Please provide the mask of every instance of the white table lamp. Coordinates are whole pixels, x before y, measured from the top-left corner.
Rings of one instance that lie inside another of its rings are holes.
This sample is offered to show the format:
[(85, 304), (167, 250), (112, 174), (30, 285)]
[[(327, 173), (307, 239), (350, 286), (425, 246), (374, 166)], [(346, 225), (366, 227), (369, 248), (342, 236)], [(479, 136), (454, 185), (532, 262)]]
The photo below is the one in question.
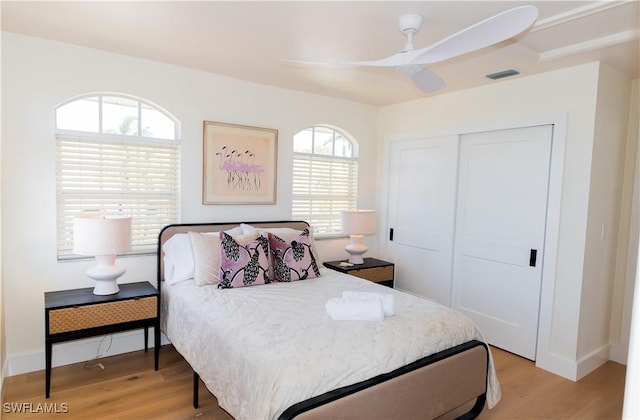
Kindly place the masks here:
[(352, 264), (363, 264), (364, 262), (362, 255), (367, 252), (368, 248), (363, 242), (364, 236), (375, 234), (376, 227), (375, 214), (374, 210), (351, 209), (342, 212), (342, 232), (346, 234), (350, 235), (350, 243), (344, 248), (350, 255), (348, 262)]
[(95, 256), (97, 264), (86, 271), (87, 276), (96, 281), (93, 293), (97, 295), (108, 295), (118, 293), (117, 279), (125, 273), (126, 269), (115, 265), (116, 255), (129, 251), (131, 247), (131, 216), (114, 216), (97, 213), (89, 213), (91, 214), (75, 216), (73, 226), (73, 254)]

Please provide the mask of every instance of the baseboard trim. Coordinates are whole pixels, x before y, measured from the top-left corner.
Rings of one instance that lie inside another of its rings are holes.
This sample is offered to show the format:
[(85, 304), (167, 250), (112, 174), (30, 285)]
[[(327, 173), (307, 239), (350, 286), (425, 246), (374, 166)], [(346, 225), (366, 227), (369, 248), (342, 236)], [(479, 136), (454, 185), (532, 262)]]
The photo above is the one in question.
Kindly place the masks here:
[(538, 354), (536, 362), (536, 367), (540, 368), (575, 382), (579, 380), (596, 369), (609, 360), (609, 345), (605, 345), (583, 357), (576, 361), (561, 357), (550, 353)]
[[(109, 338), (106, 338), (100, 347), (100, 342), (104, 336), (99, 336), (86, 339), (54, 344), (52, 359), (52, 367), (60, 366), (87, 361), (95, 358), (98, 350), (105, 352)], [(45, 369), (45, 350), (34, 353), (9, 356), (7, 362), (6, 376), (12, 376)], [(140, 350), (144, 348), (144, 332), (139, 330), (113, 334), (111, 347), (104, 357)], [(153, 347), (153, 328), (149, 328), (149, 346)], [(171, 342), (161, 333), (161, 346)]]
[(570, 380), (575, 381), (576, 375), (576, 365), (575, 361), (552, 354), (549, 353), (537, 354), (536, 367), (550, 372)]
[(627, 342), (626, 345), (622, 344), (610, 344), (609, 359), (620, 364), (627, 365), (628, 359), (628, 349), (629, 347)]
[(610, 345), (607, 344), (594, 351), (587, 355), (579, 359), (577, 363), (577, 369), (576, 380), (579, 380), (596, 369), (601, 366), (609, 360), (610, 349)]
[(8, 362), (6, 358), (5, 358), (2, 364), (1, 370), (0, 381), (0, 401), (6, 401), (6, 387), (4, 383), (5, 382), (5, 378), (9, 375), (7, 374), (8, 370)]

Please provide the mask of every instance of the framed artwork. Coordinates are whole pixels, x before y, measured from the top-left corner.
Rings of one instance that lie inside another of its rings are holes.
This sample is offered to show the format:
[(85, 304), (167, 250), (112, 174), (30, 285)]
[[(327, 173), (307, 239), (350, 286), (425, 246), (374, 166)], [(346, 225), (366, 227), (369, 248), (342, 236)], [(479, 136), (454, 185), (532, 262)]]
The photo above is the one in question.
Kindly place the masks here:
[(204, 121), (203, 126), (203, 204), (276, 204), (276, 194), (277, 146), (278, 133), (276, 129), (263, 128), (208, 121)]

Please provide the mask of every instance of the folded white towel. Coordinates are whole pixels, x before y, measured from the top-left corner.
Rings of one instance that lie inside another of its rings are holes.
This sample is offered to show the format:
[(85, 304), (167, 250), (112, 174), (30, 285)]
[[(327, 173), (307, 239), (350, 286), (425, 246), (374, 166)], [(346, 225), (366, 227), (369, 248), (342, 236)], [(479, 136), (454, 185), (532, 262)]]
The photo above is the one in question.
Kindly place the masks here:
[(384, 311), (382, 307), (382, 301), (379, 299), (371, 299), (367, 300), (361, 299), (335, 298), (330, 298), (326, 304), (326, 310), (328, 315), (334, 320), (351, 320), (382, 321), (384, 318)]
[(387, 316), (394, 316), (394, 295), (391, 293), (384, 293), (361, 291), (343, 291), (342, 296), (343, 298), (356, 299), (366, 300), (375, 299), (380, 299), (382, 302), (384, 313)]

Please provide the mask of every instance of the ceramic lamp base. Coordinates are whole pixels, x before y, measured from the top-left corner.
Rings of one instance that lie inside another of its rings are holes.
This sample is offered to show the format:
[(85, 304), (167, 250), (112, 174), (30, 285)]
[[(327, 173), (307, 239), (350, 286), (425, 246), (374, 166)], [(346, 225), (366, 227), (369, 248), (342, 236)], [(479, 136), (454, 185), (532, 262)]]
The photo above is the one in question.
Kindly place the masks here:
[(88, 277), (96, 281), (93, 293), (95, 295), (109, 295), (119, 293), (119, 288), (116, 280), (125, 273), (126, 269), (115, 265), (116, 255), (107, 255), (105, 256), (96, 256), (97, 265), (88, 269), (86, 273)]
[(364, 235), (350, 235), (351, 242), (344, 248), (350, 255), (348, 262), (352, 264), (359, 265), (364, 263), (363, 254), (367, 252), (369, 248), (363, 243)]

